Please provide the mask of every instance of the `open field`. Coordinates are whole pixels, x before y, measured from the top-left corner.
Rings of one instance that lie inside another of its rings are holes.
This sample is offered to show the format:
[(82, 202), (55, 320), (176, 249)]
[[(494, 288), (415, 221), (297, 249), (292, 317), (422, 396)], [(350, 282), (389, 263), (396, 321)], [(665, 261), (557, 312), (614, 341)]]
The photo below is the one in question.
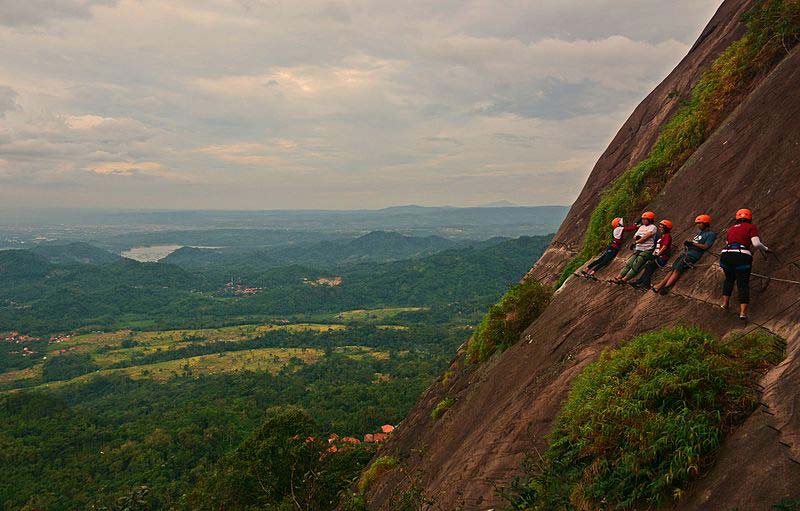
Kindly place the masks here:
[(408, 312), (417, 312), (429, 309), (425, 307), (399, 307), (395, 308), (364, 309), (341, 312), (334, 317), (341, 321), (345, 321), (349, 322), (353, 321), (374, 322), (378, 322), (388, 320), (401, 313)]
[(80, 335), (49, 345), (47, 349), (49, 354), (54, 355), (75, 351), (92, 353), (94, 361), (102, 367), (107, 367), (139, 355), (147, 355), (156, 352), (179, 348), (194, 344), (218, 341), (244, 341), (254, 339), (267, 332), (279, 330), (293, 333), (303, 331), (326, 332), (345, 329), (346, 325), (299, 323), (300, 324), (266, 325), (243, 325), (220, 328), (189, 330), (149, 331), (140, 332), (129, 330), (123, 330), (112, 332), (100, 332)]
[[(85, 381), (99, 375), (123, 374), (135, 379), (147, 378), (162, 381), (181, 376), (199, 377), (203, 375), (247, 371), (277, 373), (295, 359), (307, 364), (314, 363), (324, 354), (322, 350), (311, 348), (259, 348), (202, 355), (161, 362), (123, 367), (118, 365), (140, 357), (159, 352), (173, 350), (192, 345), (218, 341), (245, 341), (257, 338), (265, 332), (278, 330), (290, 332), (311, 331), (322, 333), (346, 329), (346, 325), (330, 324), (301, 323), (280, 325), (245, 325), (211, 329), (138, 332), (127, 330), (112, 332), (99, 332), (69, 337), (47, 346), (47, 357), (67, 356), (73, 353), (88, 354), (99, 369), (90, 373), (67, 380), (42, 383), (44, 358), (33, 367), (0, 374), (0, 384), (9, 391), (19, 386), (42, 388), (54, 388)], [(367, 356), (379, 360), (388, 360), (388, 352), (360, 346), (344, 346), (335, 349), (355, 360), (364, 360)]]
[(38, 366), (30, 367), (25, 369), (10, 371), (0, 374), (0, 384), (4, 384), (29, 380), (34, 380), (40, 378), (42, 374), (42, 365), (36, 365)]
[[(324, 354), (321, 350), (306, 348), (265, 348), (243, 351), (218, 353), (156, 363), (115, 369), (103, 369), (70, 379), (39, 384), (29, 388), (40, 389), (51, 389), (73, 384), (85, 382), (95, 377), (122, 374), (134, 379), (152, 379), (158, 381), (164, 381), (181, 376), (199, 377), (204, 375), (248, 371), (277, 373), (293, 359), (298, 359), (306, 363), (313, 363)], [(41, 366), (17, 372), (20, 378), (28, 379), (32, 377), (28, 372), (41, 372)], [(9, 379), (5, 383), (13, 383), (21, 380)], [(3, 376), (12, 375), (7, 373)]]
[[(247, 371), (276, 373), (283, 369), (293, 360), (299, 360), (306, 364), (312, 364), (325, 354), (322, 350), (310, 348), (263, 348), (251, 350), (219, 353), (130, 367), (111, 369), (103, 369), (68, 380), (43, 383), (30, 388), (43, 389), (50, 389), (83, 382), (95, 377), (122, 374), (134, 379), (148, 378), (158, 381), (166, 381), (179, 376), (200, 377), (206, 375)], [(355, 360), (363, 360), (366, 356), (381, 360), (386, 360), (390, 357), (387, 352), (359, 346), (346, 346), (335, 350)], [(41, 365), (23, 370), (0, 374), (0, 383), (12, 384), (18, 382), (38, 378), (41, 374)]]
[(244, 351), (230, 352), (192, 357), (146, 365), (100, 371), (99, 374), (119, 372), (133, 378), (150, 378), (161, 381), (182, 375), (199, 376), (209, 374), (224, 373), (244, 371), (264, 371), (276, 373), (288, 364), (291, 359), (299, 359), (306, 363), (313, 363), (324, 353), (320, 350), (305, 348), (265, 348)]

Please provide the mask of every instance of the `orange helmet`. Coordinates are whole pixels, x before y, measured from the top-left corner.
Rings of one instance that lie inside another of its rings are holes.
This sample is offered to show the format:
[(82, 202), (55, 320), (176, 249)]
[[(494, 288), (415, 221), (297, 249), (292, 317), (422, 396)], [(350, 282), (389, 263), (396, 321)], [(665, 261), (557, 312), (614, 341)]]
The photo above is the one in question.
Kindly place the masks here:
[(659, 224), (670, 230), (673, 228), (673, 224), (670, 220), (664, 219), (659, 222)]
[(697, 216), (695, 220), (695, 223), (700, 223), (711, 224), (712, 220), (711, 216), (706, 214), (702, 214), (698, 216)]
[(611, 224), (612, 226), (612, 228), (616, 228), (624, 224), (623, 219), (624, 218), (617, 217), (613, 219)]
[(644, 212), (641, 217), (643, 219), (647, 219), (651, 221), (653, 221), (655, 218), (656, 217), (654, 212), (648, 211), (646, 212)]
[(735, 218), (737, 220), (741, 219), (752, 220), (752, 214), (751, 210), (745, 208), (737, 210)]

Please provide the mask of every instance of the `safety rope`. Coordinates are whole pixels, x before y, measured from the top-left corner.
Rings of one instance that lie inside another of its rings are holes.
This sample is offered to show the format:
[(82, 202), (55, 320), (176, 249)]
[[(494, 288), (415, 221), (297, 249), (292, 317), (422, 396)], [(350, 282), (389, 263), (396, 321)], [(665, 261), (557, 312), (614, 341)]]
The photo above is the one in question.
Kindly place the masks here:
[[(760, 323), (747, 319), (752, 323), (757, 326), (774, 334), (775, 333), (764, 325), (770, 322), (779, 316), (784, 314), (791, 309), (799, 304), (800, 304), (800, 298), (799, 298), (783, 309), (775, 314), (771, 316), (766, 320)], [(753, 328), (745, 333), (749, 333), (755, 330), (757, 328)]]
[[(746, 331), (743, 335), (745, 335), (760, 328), (776, 336), (781, 337), (765, 325), (779, 316), (784, 314), (792, 308), (800, 304), (800, 298), (799, 298), (786, 307), (762, 322), (756, 322), (749, 318), (746, 320), (756, 327)], [(717, 303), (694, 296), (681, 293), (671, 289), (667, 296), (672, 295), (681, 297), (685, 299), (691, 300), (703, 303), (717, 309), (728, 310), (723, 308)], [(609, 280), (599, 279), (575, 273), (574, 275), (585, 278), (588, 280), (602, 281), (611, 284), (616, 284), (616, 282)], [(736, 316), (735, 312), (731, 311), (732, 315)]]
[[(800, 285), (800, 280), (793, 280), (774, 277), (754, 272), (751, 272), (750, 275), (759, 278), (767, 280), (798, 285)], [(709, 262), (711, 263), (695, 264), (688, 265), (692, 268), (710, 267), (715, 266), (722, 269), (718, 262)], [(775, 270), (777, 271), (785, 267), (794, 265), (796, 267), (800, 270), (800, 264), (796, 261), (792, 261), (788, 263), (784, 263), (779, 260), (776, 254), (773, 253), (782, 266)], [(671, 270), (668, 266), (657, 266), (656, 271)], [(719, 259), (720, 254), (708, 251), (709, 254)]]
[(768, 276), (753, 272), (751, 272), (751, 275), (760, 278), (768, 280), (780, 282), (800, 285), (800, 281), (798, 281), (773, 277)]

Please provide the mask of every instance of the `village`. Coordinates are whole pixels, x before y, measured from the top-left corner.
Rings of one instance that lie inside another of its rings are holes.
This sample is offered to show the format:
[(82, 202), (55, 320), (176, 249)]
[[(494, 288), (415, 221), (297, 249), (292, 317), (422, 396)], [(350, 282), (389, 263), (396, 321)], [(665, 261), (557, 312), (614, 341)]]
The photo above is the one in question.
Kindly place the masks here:
[[(25, 344), (20, 350), (9, 351), (8, 355), (17, 355), (25, 357), (29, 357), (38, 353), (26, 344), (41, 342), (45, 340), (43, 338), (22, 334), (16, 330), (5, 334), (0, 334), (0, 341), (17, 344)], [(51, 337), (47, 342), (49, 344), (59, 344), (70, 340), (72, 336), (68, 334), (64, 334)], [(57, 351), (61, 354), (73, 351), (78, 349), (77, 347), (64, 348)]]
[[(362, 441), (354, 437), (341, 437), (334, 433), (329, 436), (328, 441), (330, 447), (326, 450), (333, 453), (346, 450), (349, 446), (362, 444)], [(381, 433), (369, 433), (364, 435), (363, 439), (363, 443), (369, 444), (376, 443), (374, 444), (384, 443), (395, 429), (395, 427), (389, 424), (381, 426)], [(312, 437), (308, 437), (304, 442), (309, 443), (316, 442), (316, 438)]]
[(315, 286), (325, 286), (334, 287), (342, 285), (343, 280), (341, 276), (336, 276), (334, 277), (320, 277), (316, 279), (312, 280), (307, 278), (303, 278), (303, 283), (308, 285)]
[[(261, 287), (249, 286), (235, 280), (234, 278), (223, 287), (222, 294), (238, 296), (252, 296), (264, 290)], [(343, 281), (342, 276), (336, 276), (332, 277), (321, 277), (313, 279), (305, 277), (301, 280), (303, 284), (311, 286), (321, 286), (336, 287), (341, 285)]]
[(228, 283), (227, 283), (223, 289), (223, 293), (228, 294), (232, 294), (236, 296), (247, 296), (254, 295), (263, 290), (259, 287), (249, 287), (244, 285), (240, 283), (236, 283), (232, 280)]

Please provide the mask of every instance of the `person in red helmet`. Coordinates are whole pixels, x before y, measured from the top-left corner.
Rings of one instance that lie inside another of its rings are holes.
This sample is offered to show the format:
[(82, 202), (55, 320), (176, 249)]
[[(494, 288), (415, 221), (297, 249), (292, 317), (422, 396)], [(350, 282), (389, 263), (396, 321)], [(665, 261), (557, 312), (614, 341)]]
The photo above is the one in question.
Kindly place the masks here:
[(633, 252), (627, 261), (620, 274), (612, 281), (618, 283), (625, 283), (637, 275), (648, 261), (652, 259), (655, 246), (655, 238), (658, 232), (658, 228), (654, 225), (655, 213), (648, 211), (642, 214), (641, 223), (634, 236)]
[(583, 274), (590, 277), (594, 276), (596, 272), (608, 265), (615, 258), (622, 246), (624, 233), (638, 229), (638, 225), (625, 227), (623, 218), (618, 217), (613, 219), (611, 224), (612, 228), (612, 239), (602, 255), (590, 263), (587, 268), (588, 271), (584, 271)]
[(660, 235), (656, 242), (656, 247), (653, 253), (654, 258), (646, 263), (641, 276), (635, 281), (630, 283), (634, 287), (648, 289), (651, 287), (652, 276), (657, 269), (666, 267), (668, 261), (672, 250), (672, 242), (671, 231), (674, 225), (670, 220), (664, 219), (659, 222), (659, 227)]
[(752, 222), (752, 212), (748, 209), (739, 209), (735, 216), (735, 224), (728, 229), (726, 239), (726, 245), (721, 252), (720, 259), (720, 265), (724, 272), (725, 278), (723, 285), (723, 300), (722, 307), (728, 310), (734, 285), (737, 287), (740, 306), (739, 318), (747, 321), (747, 311), (749, 304), (749, 281), (753, 260), (752, 251), (753, 247), (768, 253), (770, 252), (769, 248), (761, 242), (758, 229)]
[(691, 240), (684, 241), (685, 251), (674, 261), (671, 272), (657, 285), (651, 289), (657, 293), (666, 294), (675, 284), (686, 271), (693, 268), (707, 250), (712, 246), (716, 239), (716, 235), (710, 228), (712, 220), (711, 215), (703, 214), (696, 217), (695, 223), (699, 230)]

